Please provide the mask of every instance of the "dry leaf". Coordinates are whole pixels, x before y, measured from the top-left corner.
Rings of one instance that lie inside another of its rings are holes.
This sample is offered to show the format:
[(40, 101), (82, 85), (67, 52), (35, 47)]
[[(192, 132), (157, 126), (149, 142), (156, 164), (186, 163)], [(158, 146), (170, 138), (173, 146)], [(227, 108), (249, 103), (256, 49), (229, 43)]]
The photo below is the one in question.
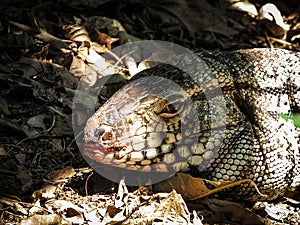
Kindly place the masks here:
[[(209, 207), (212, 211), (216, 213), (216, 215), (211, 217), (204, 220), (205, 222), (210, 224), (221, 223), (225, 222), (225, 218), (229, 218), (227, 219), (231, 222), (235, 222), (242, 225), (264, 225), (262, 218), (252, 212), (251, 211), (236, 204), (230, 203), (232, 202), (228, 202), (225, 205), (223, 200), (220, 206), (217, 204), (220, 200), (214, 201), (214, 199), (211, 199), (207, 201)], [(222, 220), (218, 222), (218, 218), (222, 218)], [(212, 220), (216, 219), (216, 221)]]
[(85, 27), (74, 24), (75, 25), (66, 25), (62, 26), (62, 30), (65, 36), (71, 40), (77, 42), (83, 42), (85, 41), (90, 42), (91, 40), (88, 33), (85, 28)]
[(289, 25), (285, 23), (280, 11), (279, 11), (277, 7), (273, 4), (268, 3), (261, 7), (259, 11), (258, 19), (258, 27), (263, 31), (261, 32), (266, 32), (270, 34), (275, 37), (281, 37), (281, 38), (285, 36), (287, 31), (290, 29), (290, 25)]
[(105, 44), (108, 49), (111, 50), (111, 45), (114, 41), (115, 42), (119, 40), (119, 38), (113, 38), (106, 34), (99, 31), (99, 30), (95, 28), (95, 30), (97, 37), (97, 41), (101, 44)]
[(265, 208), (265, 212), (267, 213), (269, 217), (274, 219), (277, 221), (281, 221), (285, 223), (283, 224), (299, 224), (300, 218), (299, 208), (296, 206), (291, 205), (280, 202), (279, 203), (275, 203), (269, 202), (271, 203), (266, 202), (261, 203), (263, 204)]
[(45, 116), (44, 114), (38, 114), (40, 115), (36, 115), (28, 119), (27, 122), (28, 125), (34, 128), (41, 128), (43, 132), (45, 129), (46, 131), (46, 126), (44, 122)]
[(253, 16), (257, 16), (258, 14), (257, 10), (254, 4), (251, 3), (247, 1), (241, 1), (237, 2), (231, 5), (230, 8), (233, 9), (243, 12), (246, 12)]
[(7, 156), (8, 154), (2, 146), (0, 146), (0, 156)]
[(170, 192), (174, 189), (183, 196), (184, 199), (189, 200), (194, 200), (205, 197), (225, 189), (234, 187), (246, 182), (253, 184), (257, 191), (260, 195), (264, 196), (266, 195), (261, 194), (252, 180), (248, 179), (241, 180), (232, 182), (220, 182), (210, 181), (205, 179), (199, 178), (195, 178), (188, 174), (182, 173), (178, 173), (171, 177), (167, 180), (160, 183), (154, 185), (154, 192)]
[(38, 190), (34, 191), (32, 195), (33, 198), (36, 199), (42, 199), (42, 200), (55, 198), (56, 194), (55, 193), (57, 189), (57, 187), (53, 185), (47, 185), (43, 187)]
[(62, 219), (60, 215), (55, 214), (51, 214), (49, 215), (36, 215), (29, 217), (26, 219), (20, 222), (20, 225), (29, 225), (36, 224), (43, 225), (54, 224), (61, 225), (62, 223)]
[(49, 180), (51, 180), (53, 182), (57, 182), (58, 180), (65, 179), (69, 178), (75, 175), (75, 171), (73, 167), (71, 166), (67, 166), (69, 167), (66, 167), (60, 170), (50, 172), (47, 176)]

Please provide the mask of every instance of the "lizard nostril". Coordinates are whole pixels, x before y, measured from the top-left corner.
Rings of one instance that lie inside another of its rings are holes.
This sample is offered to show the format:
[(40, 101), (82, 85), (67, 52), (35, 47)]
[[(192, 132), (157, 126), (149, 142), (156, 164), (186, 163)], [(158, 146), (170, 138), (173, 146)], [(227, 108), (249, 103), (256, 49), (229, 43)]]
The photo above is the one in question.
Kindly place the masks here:
[(96, 128), (96, 130), (94, 132), (94, 136), (99, 139), (105, 132), (105, 129), (103, 128)]
[(111, 132), (106, 132), (102, 137), (102, 141), (104, 141), (111, 140), (113, 136), (112, 136)]

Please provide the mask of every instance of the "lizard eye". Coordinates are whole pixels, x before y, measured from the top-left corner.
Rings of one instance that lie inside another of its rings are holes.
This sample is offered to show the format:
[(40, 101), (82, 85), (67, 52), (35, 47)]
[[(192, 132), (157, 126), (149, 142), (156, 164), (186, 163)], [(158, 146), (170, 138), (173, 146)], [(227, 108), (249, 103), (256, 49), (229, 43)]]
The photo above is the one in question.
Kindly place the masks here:
[(97, 139), (101, 139), (99, 138), (104, 134), (105, 130), (104, 128), (96, 128), (96, 130), (94, 131), (94, 135)]

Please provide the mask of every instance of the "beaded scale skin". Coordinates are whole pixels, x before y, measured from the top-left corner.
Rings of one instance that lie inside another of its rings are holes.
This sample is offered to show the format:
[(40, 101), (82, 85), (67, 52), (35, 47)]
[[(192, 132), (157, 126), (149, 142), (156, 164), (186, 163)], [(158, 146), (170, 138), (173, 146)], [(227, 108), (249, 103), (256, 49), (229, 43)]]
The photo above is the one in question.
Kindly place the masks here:
[[(172, 66), (162, 65), (143, 71), (132, 78), (130, 82), (113, 95), (88, 121), (84, 131), (85, 140), (84, 154), (89, 158), (95, 161), (131, 170), (141, 171), (145, 173), (156, 171), (162, 173), (168, 171), (198, 171), (199, 176), (214, 181), (234, 181), (244, 179), (251, 179), (256, 183), (260, 191), (268, 197), (263, 197), (256, 192), (251, 184), (245, 183), (227, 193), (237, 198), (251, 200), (272, 200), (282, 195), (288, 190), (300, 184), (300, 129), (294, 126), (293, 122), (283, 120), (279, 114), (292, 114), (300, 112), (300, 53), (279, 49), (250, 49), (228, 52), (215, 53), (203, 52), (199, 53), (199, 66), (192, 65), (186, 56), (178, 56), (181, 64), (193, 73), (193, 78)], [(219, 83), (218, 87), (211, 85), (211, 71)], [(225, 105), (225, 111), (219, 113), (217, 105)], [(139, 85), (141, 79), (149, 85)], [(174, 85), (169, 83), (165, 80), (173, 81)], [(218, 118), (224, 114), (223, 121)]]

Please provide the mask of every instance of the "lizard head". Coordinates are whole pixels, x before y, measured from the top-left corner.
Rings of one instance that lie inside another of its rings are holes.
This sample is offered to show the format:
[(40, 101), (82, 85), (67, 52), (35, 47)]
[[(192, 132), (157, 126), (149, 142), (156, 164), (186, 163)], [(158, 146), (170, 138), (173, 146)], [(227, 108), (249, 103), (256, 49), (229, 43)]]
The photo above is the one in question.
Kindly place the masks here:
[(88, 120), (84, 130), (84, 154), (95, 161), (102, 163), (115, 165), (119, 167), (126, 167), (148, 169), (147, 165), (151, 165), (156, 164), (162, 161), (175, 161), (175, 156), (172, 152), (175, 147), (177, 142), (181, 140), (181, 122), (179, 112), (179, 107), (175, 108), (176, 101), (182, 101), (182, 97), (177, 92), (174, 96), (169, 95), (168, 99), (159, 97), (148, 90), (149, 86), (146, 87), (137, 85), (133, 82), (125, 86), (116, 93)]

